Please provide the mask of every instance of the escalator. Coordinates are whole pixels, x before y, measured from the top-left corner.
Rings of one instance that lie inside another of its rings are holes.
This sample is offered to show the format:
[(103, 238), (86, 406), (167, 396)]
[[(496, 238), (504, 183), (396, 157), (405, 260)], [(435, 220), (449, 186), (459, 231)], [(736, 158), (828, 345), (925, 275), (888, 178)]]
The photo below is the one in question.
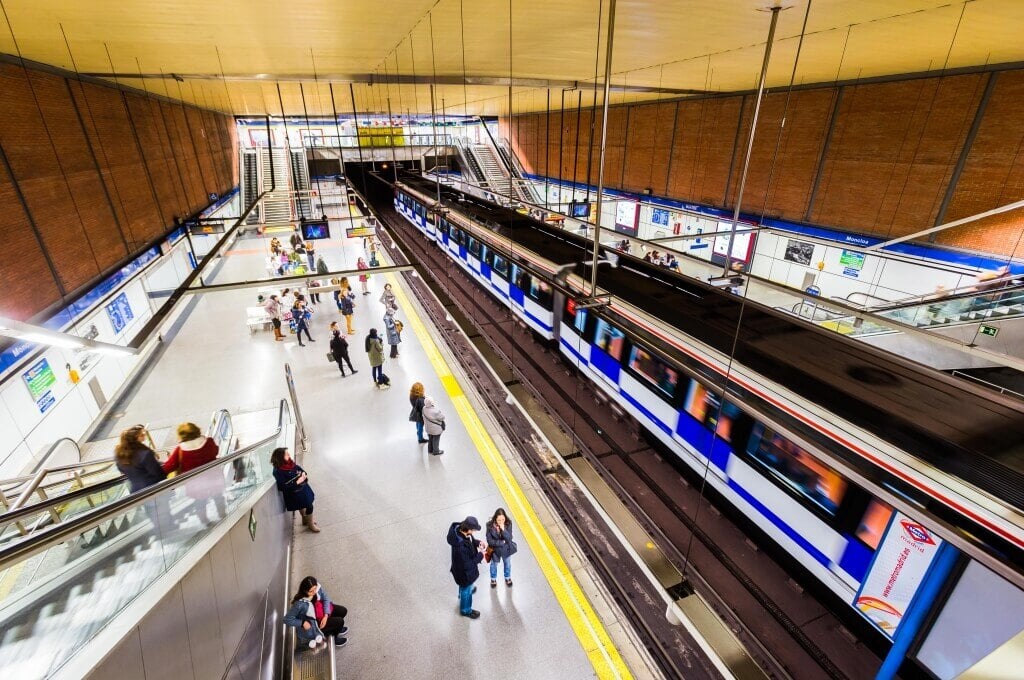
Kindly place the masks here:
[[(111, 457), (116, 440), (99, 444), (108, 453), (100, 460), (85, 461), (78, 443), (68, 438), (63, 438), (55, 443), (40, 457), (40, 461), (29, 474), (0, 482), (0, 502), (3, 512), (0, 516), (0, 548), (29, 537), (40, 531), (127, 495), (129, 489)], [(235, 431), (230, 413), (222, 409), (213, 413), (206, 435), (214, 440), (221, 452), (231, 452)], [(170, 451), (161, 451), (150, 438), (149, 445), (155, 452), (166, 455)], [(55, 464), (67, 459), (78, 461), (65, 464)]]
[(188, 566), (204, 555), (269, 492), (276, 494), (269, 455), (277, 447), (294, 447), (297, 431), (289, 402), (282, 399), (274, 412), (271, 433), (243, 448), (231, 450), (234, 430), (226, 410), (215, 414), (209, 433), (221, 446), (221, 455), (213, 462), (129, 495), (124, 478), (118, 475), (0, 515), (0, 526), (8, 540), (0, 546), (0, 665), (6, 676), (26, 680), (51, 677), (79, 667), (81, 676), (120, 643), (126, 631), (110, 625), (147, 614), (139, 608), (151, 588), (166, 590), (167, 579), (181, 581)]

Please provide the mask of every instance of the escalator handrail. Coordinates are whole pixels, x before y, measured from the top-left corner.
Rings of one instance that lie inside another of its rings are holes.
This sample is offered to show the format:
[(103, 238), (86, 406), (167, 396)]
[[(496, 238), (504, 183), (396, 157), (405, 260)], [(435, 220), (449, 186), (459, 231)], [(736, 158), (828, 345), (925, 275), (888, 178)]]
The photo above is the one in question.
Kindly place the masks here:
[(865, 311), (878, 314), (883, 312), (942, 303), (954, 300), (1024, 292), (1024, 283), (1011, 283), (1012, 280), (1007, 280), (1008, 285), (986, 290), (978, 290), (977, 286), (992, 282), (981, 282), (959, 288), (941, 295), (929, 294), (911, 297), (889, 302), (885, 304), (865, 307)]
[[(222, 466), (278, 438), (286, 426), (286, 416), (290, 415), (291, 409), (286, 399), (280, 399), (277, 427), (273, 433), (261, 440), (202, 466), (127, 495), (86, 513), (51, 527), (28, 539), (0, 550), (0, 572), (42, 551), (103, 523), (111, 517), (143, 504), (167, 490), (178, 486), (212, 468)], [(67, 495), (56, 500), (66, 503)], [(90, 491), (95, 492), (97, 487), (90, 487)], [(123, 477), (115, 481), (123, 481)]]
[[(104, 472), (115, 463), (109, 460), (96, 460), (44, 469), (48, 475), (54, 473), (79, 471), (83, 477), (90, 476)], [(75, 480), (71, 478), (65, 478), (57, 481), (45, 483), (39, 483), (33, 492), (40, 490), (46, 490)], [(13, 485), (3, 489), (4, 492), (18, 487), (35, 478), (35, 475), (5, 480)], [(26, 508), (33, 507), (38, 504), (20, 506), (10, 512)], [(7, 513), (0, 513), (0, 520), (4, 519)], [(46, 504), (46, 500), (41, 503)]]
[(25, 480), (30, 480), (30, 488), (21, 492), (18, 497), (12, 505), (12, 508), (16, 509), (22, 506), (41, 483), (51, 469), (47, 468), (40, 468), (59, 446), (66, 442), (71, 442), (78, 454), (79, 460), (81, 464), (81, 450), (76, 440), (64, 436), (53, 443), (40, 458), (36, 467), (32, 470), (32, 474), (25, 476)]

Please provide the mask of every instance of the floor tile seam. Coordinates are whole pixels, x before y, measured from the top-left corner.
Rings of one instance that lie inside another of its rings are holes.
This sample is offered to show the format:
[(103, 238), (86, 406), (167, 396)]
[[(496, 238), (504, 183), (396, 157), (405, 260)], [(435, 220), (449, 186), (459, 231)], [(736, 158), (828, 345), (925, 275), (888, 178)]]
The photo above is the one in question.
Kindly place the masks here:
[[(573, 629), (599, 676), (626, 678), (632, 675), (576, 579), (553, 543), (549, 535), (502, 458), (493, 440), (482, 424), (452, 371), (444, 359), (424, 323), (410, 303), (402, 287), (394, 285), (395, 277), (389, 274), (397, 295), (409, 311), (409, 319), (436, 373), (449, 390), (449, 394), (471, 439), (477, 444), (478, 453), (484, 461), (509, 505), (518, 507), (532, 532), (524, 534)], [(584, 640), (584, 633), (588, 636), (592, 644)]]

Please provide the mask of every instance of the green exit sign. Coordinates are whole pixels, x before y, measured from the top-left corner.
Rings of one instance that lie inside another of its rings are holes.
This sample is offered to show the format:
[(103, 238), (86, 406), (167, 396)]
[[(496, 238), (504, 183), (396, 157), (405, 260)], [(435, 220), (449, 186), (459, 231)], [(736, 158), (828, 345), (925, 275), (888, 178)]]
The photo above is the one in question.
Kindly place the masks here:
[(997, 335), (999, 329), (997, 327), (985, 325), (980, 325), (979, 332), (983, 335), (994, 337)]

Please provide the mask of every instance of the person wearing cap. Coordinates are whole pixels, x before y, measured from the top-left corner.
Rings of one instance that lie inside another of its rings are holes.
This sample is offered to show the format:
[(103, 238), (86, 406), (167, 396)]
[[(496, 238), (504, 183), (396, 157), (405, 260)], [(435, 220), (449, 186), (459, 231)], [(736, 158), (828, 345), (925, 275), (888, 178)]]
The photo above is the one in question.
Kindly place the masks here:
[(486, 548), (486, 543), (475, 538), (471, 533), (482, 529), (476, 517), (468, 516), (461, 522), (453, 522), (448, 530), (447, 541), (451, 547), (451, 572), (459, 590), (460, 615), (473, 619), (479, 618), (480, 612), (472, 608), (472, 596), (475, 589), (474, 583), (479, 576), (479, 566)]

